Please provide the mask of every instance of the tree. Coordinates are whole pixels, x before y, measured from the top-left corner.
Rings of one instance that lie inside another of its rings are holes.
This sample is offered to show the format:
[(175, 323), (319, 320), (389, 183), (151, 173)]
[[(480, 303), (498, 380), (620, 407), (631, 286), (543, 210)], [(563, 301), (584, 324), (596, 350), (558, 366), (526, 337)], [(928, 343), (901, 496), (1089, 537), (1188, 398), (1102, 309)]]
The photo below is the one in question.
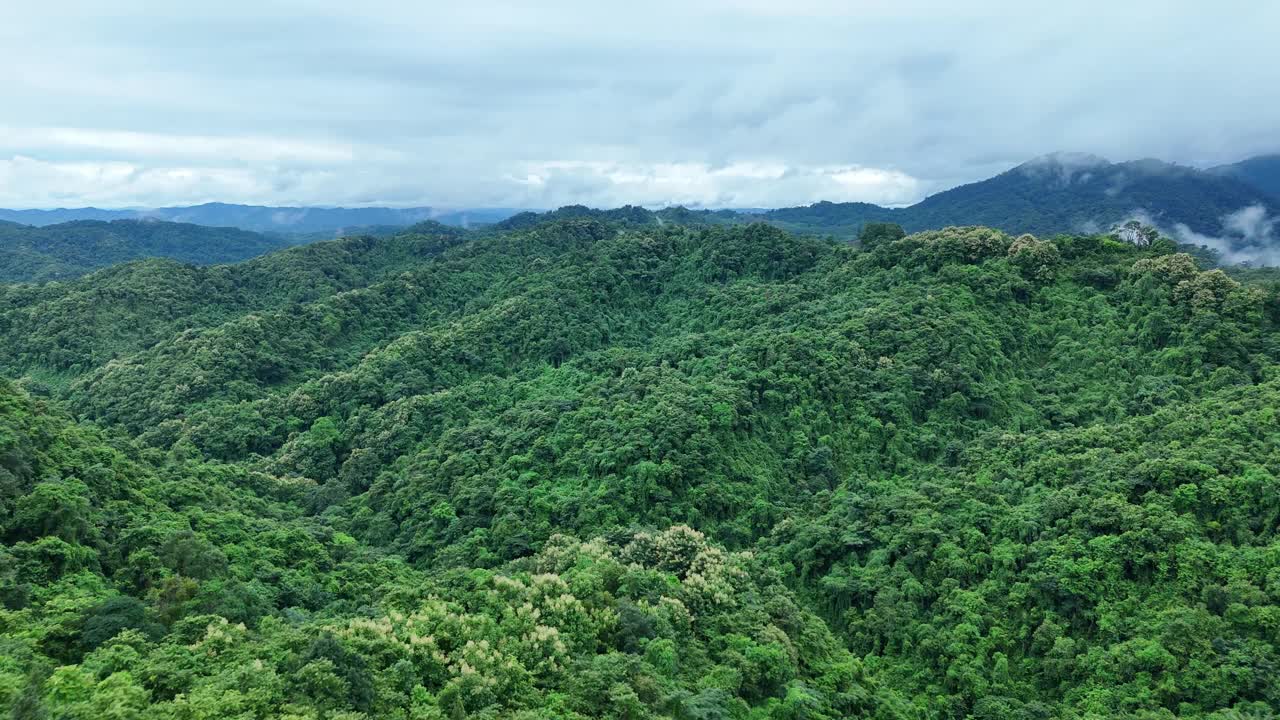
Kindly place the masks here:
[(1159, 237), (1159, 232), (1153, 227), (1144, 224), (1137, 220), (1129, 220), (1113, 228), (1112, 233), (1119, 239), (1139, 247), (1148, 247), (1154, 244)]
[(857, 238), (859, 246), (865, 250), (871, 250), (879, 246), (905, 237), (906, 233), (900, 225), (887, 222), (867, 222), (860, 230)]

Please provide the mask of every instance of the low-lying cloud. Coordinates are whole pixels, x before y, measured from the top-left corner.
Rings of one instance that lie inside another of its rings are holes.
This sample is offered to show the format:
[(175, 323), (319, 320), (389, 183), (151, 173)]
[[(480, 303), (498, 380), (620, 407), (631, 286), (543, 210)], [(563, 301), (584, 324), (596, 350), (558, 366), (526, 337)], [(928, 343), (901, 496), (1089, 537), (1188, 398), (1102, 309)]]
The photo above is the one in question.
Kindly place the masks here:
[(1223, 217), (1222, 221), (1223, 233), (1221, 237), (1206, 236), (1195, 232), (1182, 223), (1174, 226), (1172, 236), (1180, 242), (1209, 248), (1216, 251), (1224, 263), (1269, 266), (1280, 265), (1280, 246), (1276, 244), (1277, 236), (1276, 228), (1279, 218), (1271, 217), (1264, 206), (1256, 204), (1242, 208)]
[[(1256, 266), (1280, 266), (1280, 218), (1271, 216), (1262, 204), (1253, 204), (1224, 215), (1219, 222), (1223, 232), (1218, 236), (1205, 235), (1192, 230), (1184, 223), (1165, 224), (1144, 209), (1138, 208), (1131, 211), (1121, 223), (1133, 220), (1156, 229), (1163, 235), (1179, 243), (1203, 247), (1215, 251), (1223, 264), (1246, 264)], [(1079, 227), (1079, 232), (1092, 234), (1102, 232), (1101, 225), (1091, 220)]]
[[(522, 164), (493, 177), (461, 175), (451, 186), (431, 189), (413, 184), (414, 165), (396, 161), (335, 168), (313, 162), (213, 165), (190, 164), (155, 167), (142, 160), (52, 162), (23, 155), (0, 160), (0, 206), (21, 206), (36, 191), (45, 199), (44, 206), (96, 205), (105, 207), (146, 206), (185, 205), (214, 201), (256, 203), (266, 198), (283, 205), (325, 204), (460, 207), (511, 207), (550, 208), (579, 203), (599, 207), (628, 205), (748, 208), (804, 204), (818, 198), (839, 201), (863, 201), (886, 205), (907, 205), (921, 197), (923, 182), (900, 171), (854, 166), (792, 167), (775, 163), (736, 163), (717, 167), (706, 163), (622, 163), (591, 161), (557, 161)], [(432, 175), (452, 172), (444, 168), (432, 171)]]
[(531, 164), (521, 176), (508, 178), (524, 187), (522, 196), (514, 198), (512, 204), (552, 207), (578, 202), (601, 207), (626, 205), (749, 208), (804, 204), (820, 198), (836, 201), (862, 201), (885, 205), (906, 205), (920, 198), (922, 182), (899, 171), (853, 166), (790, 167), (774, 163), (738, 163), (717, 167), (704, 163), (639, 164), (572, 161)]
[[(1196, 232), (1183, 223), (1166, 226), (1143, 209), (1134, 209), (1125, 220), (1134, 220), (1157, 229), (1164, 235), (1180, 243), (1209, 248), (1217, 253), (1223, 264), (1247, 264), (1257, 266), (1280, 266), (1280, 234), (1277, 230), (1280, 218), (1272, 217), (1262, 204), (1253, 204), (1229, 213), (1221, 218), (1222, 234), (1216, 237)], [(1098, 224), (1091, 223), (1095, 231)]]

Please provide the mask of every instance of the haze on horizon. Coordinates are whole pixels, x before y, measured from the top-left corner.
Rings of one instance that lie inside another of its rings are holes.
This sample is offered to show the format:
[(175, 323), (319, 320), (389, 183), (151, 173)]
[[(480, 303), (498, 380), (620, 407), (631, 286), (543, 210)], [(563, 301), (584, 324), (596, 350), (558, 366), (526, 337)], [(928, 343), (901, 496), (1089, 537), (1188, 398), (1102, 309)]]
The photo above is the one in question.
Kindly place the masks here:
[(1083, 151), (1118, 160), (1148, 157), (1204, 166), (1280, 149), (1274, 130), (1280, 126), (1280, 69), (1266, 54), (1280, 19), (1280, 4), (1236, 1), (1042, 4), (996, 0), (968, 3), (797, 0), (791, 3), (657, 0), (642, 5), (594, 2), (350, 3), (228, 0), (217, 5), (55, 0), (11, 8), (1, 29), (6, 104), (0, 116), (0, 208), (165, 206), (216, 201), (276, 205), (360, 205), (547, 208), (566, 204), (772, 207), (828, 200), (903, 205), (955, 184), (980, 179), (1049, 151)]

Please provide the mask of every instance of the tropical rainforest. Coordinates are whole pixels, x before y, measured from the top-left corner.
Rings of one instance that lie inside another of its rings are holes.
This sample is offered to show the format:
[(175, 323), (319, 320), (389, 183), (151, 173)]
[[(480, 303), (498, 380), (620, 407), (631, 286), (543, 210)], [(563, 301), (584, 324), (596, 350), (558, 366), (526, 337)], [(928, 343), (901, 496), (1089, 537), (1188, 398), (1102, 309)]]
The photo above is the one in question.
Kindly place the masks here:
[(237, 264), (202, 266), (162, 258), (119, 264), (61, 283), (0, 285), (0, 622), (0, 704), (13, 719), (675, 719), (679, 720), (1265, 718), (1280, 710), (1280, 294), (1274, 273), (1216, 268), (1212, 258), (1151, 234), (1029, 236), (970, 226), (907, 234), (897, 224), (867, 223), (856, 245), (794, 234), (766, 223), (652, 222), (627, 209), (604, 217), (573, 211), (472, 231), (425, 223), (389, 237), (351, 237), (285, 249)]

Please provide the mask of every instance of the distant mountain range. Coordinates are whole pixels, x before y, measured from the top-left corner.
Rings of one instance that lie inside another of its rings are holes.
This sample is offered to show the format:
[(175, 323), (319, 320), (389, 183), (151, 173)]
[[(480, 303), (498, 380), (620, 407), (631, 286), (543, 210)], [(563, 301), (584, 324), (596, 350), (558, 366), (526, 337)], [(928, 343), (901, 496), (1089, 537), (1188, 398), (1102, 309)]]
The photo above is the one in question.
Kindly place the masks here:
[(458, 210), (448, 210), (426, 207), (402, 208), (373, 207), (365, 208), (275, 207), (214, 203), (209, 203), (196, 206), (114, 210), (95, 208), (36, 210), (0, 210), (0, 220), (39, 226), (84, 220), (102, 221), (148, 219), (221, 227), (234, 227), (249, 231), (300, 234), (322, 233), (331, 236), (348, 234), (345, 230), (375, 226), (406, 226), (428, 220), (459, 227), (495, 223), (519, 212), (514, 209), (493, 208)]
[[(1230, 230), (1229, 215), (1257, 205), (1267, 217), (1280, 216), (1280, 155), (1261, 156), (1204, 170), (1149, 159), (1117, 163), (1086, 154), (1058, 153), (1039, 157), (989, 179), (945, 190), (906, 208), (889, 208), (861, 202), (819, 202), (813, 205), (765, 210), (691, 210), (671, 207), (654, 215), (655, 222), (726, 222), (764, 220), (792, 230), (853, 237), (867, 221), (895, 222), (912, 231), (955, 225), (988, 225), (1016, 233), (1053, 234), (1104, 230), (1128, 218), (1141, 217), (1170, 230), (1182, 227), (1195, 234), (1217, 237)], [(43, 210), (0, 210), (0, 220), (40, 226), (79, 220), (152, 219), (271, 233), (307, 235), (309, 240), (393, 229), (428, 220), (458, 227), (497, 225), (514, 228), (547, 218), (591, 214), (588, 208), (573, 205), (547, 214), (507, 208), (444, 209), (427, 207), (401, 208), (373, 207), (361, 208), (279, 207), (210, 203), (187, 207), (117, 210), (90, 208)], [(610, 211), (609, 219), (633, 222), (643, 220), (644, 208), (628, 207)]]
[(137, 210), (69, 209), (47, 210), (0, 210), (0, 281), (59, 279), (73, 277), (110, 264), (147, 257), (166, 257), (195, 264), (235, 262), (288, 246), (352, 234), (389, 235), (418, 222), (513, 231), (549, 220), (588, 217), (627, 224), (723, 225), (764, 221), (795, 232), (852, 240), (867, 222), (894, 222), (909, 232), (957, 225), (986, 225), (1014, 233), (1048, 235), (1102, 232), (1129, 218), (1142, 219), (1181, 241), (1213, 247), (1227, 260), (1280, 264), (1280, 238), (1275, 226), (1280, 214), (1280, 155), (1262, 156), (1204, 170), (1152, 160), (1113, 163), (1092, 155), (1061, 153), (1039, 157), (989, 179), (937, 193), (910, 207), (888, 208), (866, 203), (819, 202), (808, 206), (763, 210), (694, 210), (676, 206), (654, 211), (635, 206), (601, 210), (575, 205), (544, 213), (497, 208), (446, 211), (430, 208), (316, 208), (255, 206), (212, 203), (195, 206)]
[(1275, 224), (1280, 215), (1280, 199), (1261, 188), (1280, 163), (1280, 157), (1260, 158), (1207, 171), (1153, 160), (1112, 163), (1096, 156), (1061, 153), (1035, 159), (989, 179), (947, 190), (906, 208), (889, 208), (866, 203), (819, 202), (812, 205), (759, 211), (701, 210), (673, 207), (654, 211), (632, 206), (603, 211), (572, 205), (545, 213), (522, 212), (492, 226), (496, 230), (524, 228), (548, 220), (588, 217), (629, 224), (732, 224), (763, 221), (799, 233), (833, 236), (852, 241), (867, 222), (894, 222), (910, 232), (952, 226), (985, 225), (1013, 233), (1030, 233), (1041, 236), (1105, 232), (1131, 218), (1153, 225), (1180, 242), (1211, 247), (1226, 261), (1280, 265), (1280, 235)]

